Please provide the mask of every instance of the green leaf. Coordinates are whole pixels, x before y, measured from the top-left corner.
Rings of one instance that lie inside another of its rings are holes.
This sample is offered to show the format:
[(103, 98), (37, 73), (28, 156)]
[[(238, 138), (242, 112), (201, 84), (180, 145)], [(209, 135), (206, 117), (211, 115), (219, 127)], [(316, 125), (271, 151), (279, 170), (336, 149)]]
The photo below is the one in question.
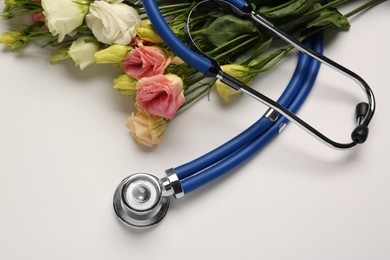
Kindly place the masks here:
[(313, 0), (292, 0), (284, 4), (274, 7), (261, 7), (259, 11), (265, 16), (269, 18), (281, 18), (287, 16), (295, 15), (299, 15), (301, 14), (311, 7), (313, 3)]
[(250, 21), (241, 19), (233, 15), (226, 15), (218, 18), (213, 22), (210, 25), (206, 30), (201, 33), (207, 37), (208, 41), (217, 47), (225, 44), (232, 40), (240, 35), (250, 33), (259, 33), (258, 28)]
[(318, 26), (322, 26), (330, 24), (334, 27), (339, 29), (346, 30), (350, 28), (350, 24), (347, 18), (337, 11), (338, 10), (333, 9), (331, 10), (325, 10), (321, 12), (319, 16), (315, 19), (308, 23), (307, 28), (315, 27)]
[(241, 53), (232, 59), (231, 63), (244, 64), (253, 59), (256, 58), (266, 51), (268, 49), (272, 42), (273, 38), (271, 38), (264, 42), (261, 42), (252, 48), (248, 48), (247, 50), (242, 53)]

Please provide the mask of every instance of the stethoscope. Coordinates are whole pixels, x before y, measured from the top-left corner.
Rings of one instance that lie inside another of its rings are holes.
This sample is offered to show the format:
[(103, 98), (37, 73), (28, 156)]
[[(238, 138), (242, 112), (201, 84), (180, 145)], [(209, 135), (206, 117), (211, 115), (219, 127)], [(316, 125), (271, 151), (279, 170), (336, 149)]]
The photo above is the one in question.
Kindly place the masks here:
[[(130, 227), (142, 229), (152, 227), (161, 221), (166, 214), (169, 207), (170, 197), (178, 199), (225, 174), (244, 162), (256, 153), (283, 130), (288, 122), (291, 121), (325, 144), (336, 149), (348, 149), (366, 141), (369, 132), (368, 127), (375, 110), (375, 101), (373, 93), (369, 86), (360, 76), (322, 55), (323, 49), (322, 36), (318, 34), (308, 39), (304, 44), (280, 30), (260, 14), (253, 12), (250, 4), (243, 0), (205, 0), (194, 6), (188, 17), (200, 6), (209, 3), (215, 3), (242, 18), (249, 19), (273, 32), (301, 52), (293, 75), (285, 90), (276, 102), (242, 83), (233, 77), (223, 72), (216, 61), (206, 55), (196, 47), (188, 31), (188, 21), (186, 31), (191, 49), (180, 40), (171, 30), (161, 13), (155, 0), (142, 0), (145, 10), (155, 29), (170, 48), (188, 64), (208, 77), (214, 77), (236, 90), (240, 90), (269, 107), (268, 111), (254, 124), (231, 140), (210, 152), (186, 164), (166, 170), (166, 177), (160, 178), (147, 173), (138, 173), (130, 175), (119, 184), (115, 192), (113, 203), (115, 212), (121, 221)], [(311, 90), (317, 76), (321, 62), (354, 80), (362, 88), (366, 95), (368, 101), (360, 103), (356, 106), (356, 115), (357, 125), (351, 135), (352, 141), (348, 143), (339, 143), (327, 137), (294, 114), (303, 103)]]

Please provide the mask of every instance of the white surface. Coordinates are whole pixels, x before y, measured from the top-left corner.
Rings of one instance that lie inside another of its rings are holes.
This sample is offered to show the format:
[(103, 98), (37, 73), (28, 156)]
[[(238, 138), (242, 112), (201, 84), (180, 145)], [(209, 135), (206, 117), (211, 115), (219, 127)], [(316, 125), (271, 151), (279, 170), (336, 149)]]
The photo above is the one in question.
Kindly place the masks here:
[[(110, 85), (117, 70), (96, 66), (81, 72), (70, 63), (49, 66), (47, 51), (38, 47), (27, 48), (22, 53), (12, 53), (1, 46), (0, 61), (1, 74), (0, 115), (1, 120), (0, 151), (0, 259), (84, 259), (374, 259), (390, 259), (390, 173), (389, 142), (390, 122), (389, 49), (390, 1), (360, 16), (353, 19), (351, 31), (336, 35), (327, 34), (326, 54), (361, 75), (372, 87), (376, 95), (378, 106), (368, 142), (355, 150), (346, 152), (334, 151), (318, 142), (295, 126), (290, 125), (280, 137), (254, 158), (228, 176), (178, 201), (174, 201), (164, 221), (154, 229), (144, 232), (135, 232), (124, 227), (116, 218), (112, 209), (112, 197), (115, 188), (121, 179), (133, 172), (144, 171), (162, 176), (165, 169), (182, 164), (221, 144), (250, 125), (265, 110), (263, 106), (245, 97), (235, 104), (222, 106), (215, 95), (211, 94), (211, 103), (206, 98), (176, 118), (170, 125), (164, 142), (154, 150), (143, 149), (132, 140), (124, 124), (131, 110), (131, 100), (118, 94)], [(352, 127), (354, 105), (363, 99), (352, 82), (340, 80), (330, 69), (324, 69), (321, 73), (315, 89), (299, 114), (325, 132), (342, 141), (348, 140)], [(256, 88), (275, 97), (291, 75), (295, 60), (293, 56), (272, 72), (258, 79)], [(7, 24), (0, 22), (0, 31), (6, 31)], [(334, 114), (337, 110), (341, 111), (340, 116)]]

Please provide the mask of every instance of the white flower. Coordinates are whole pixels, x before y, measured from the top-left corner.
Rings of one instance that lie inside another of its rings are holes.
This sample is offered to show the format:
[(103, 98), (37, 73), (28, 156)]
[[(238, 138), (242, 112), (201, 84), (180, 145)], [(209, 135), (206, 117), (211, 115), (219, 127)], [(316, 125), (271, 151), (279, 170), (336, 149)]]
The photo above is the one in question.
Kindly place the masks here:
[(67, 34), (72, 34), (76, 28), (82, 25), (85, 15), (88, 9), (88, 3), (83, 0), (42, 0), (42, 7), (43, 7), (47, 25), (49, 30), (53, 36), (58, 36), (58, 41), (61, 42)]
[(72, 44), (69, 49), (68, 54), (72, 59), (75, 63), (75, 64), (79, 66), (81, 70), (94, 63), (95, 63), (95, 53), (99, 50), (100, 44), (94, 40), (90, 37), (81, 37), (72, 43)]
[[(87, 24), (99, 42), (110, 44), (114, 44), (112, 43), (128, 45), (135, 35), (135, 30), (139, 27), (141, 20), (139, 15), (135, 9), (117, 0), (109, 0), (105, 1), (96, 1), (90, 5), (89, 15), (87, 13), (86, 20)], [(106, 2), (108, 1), (113, 3)]]

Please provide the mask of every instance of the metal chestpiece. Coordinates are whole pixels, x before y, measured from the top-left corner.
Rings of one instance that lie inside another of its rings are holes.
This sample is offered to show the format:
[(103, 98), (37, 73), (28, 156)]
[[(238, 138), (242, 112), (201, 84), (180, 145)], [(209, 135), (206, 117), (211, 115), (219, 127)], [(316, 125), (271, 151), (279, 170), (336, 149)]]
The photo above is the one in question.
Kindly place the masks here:
[(125, 178), (118, 186), (114, 194), (113, 203), (115, 212), (119, 219), (125, 224), (133, 228), (139, 229), (143, 229), (155, 226), (157, 224), (162, 220), (168, 211), (170, 200), (170, 196), (173, 195), (177, 198), (182, 196), (183, 194), (180, 183), (175, 173), (168, 170), (167, 172), (168, 176), (161, 179), (153, 175), (146, 173), (139, 173), (133, 174)]

